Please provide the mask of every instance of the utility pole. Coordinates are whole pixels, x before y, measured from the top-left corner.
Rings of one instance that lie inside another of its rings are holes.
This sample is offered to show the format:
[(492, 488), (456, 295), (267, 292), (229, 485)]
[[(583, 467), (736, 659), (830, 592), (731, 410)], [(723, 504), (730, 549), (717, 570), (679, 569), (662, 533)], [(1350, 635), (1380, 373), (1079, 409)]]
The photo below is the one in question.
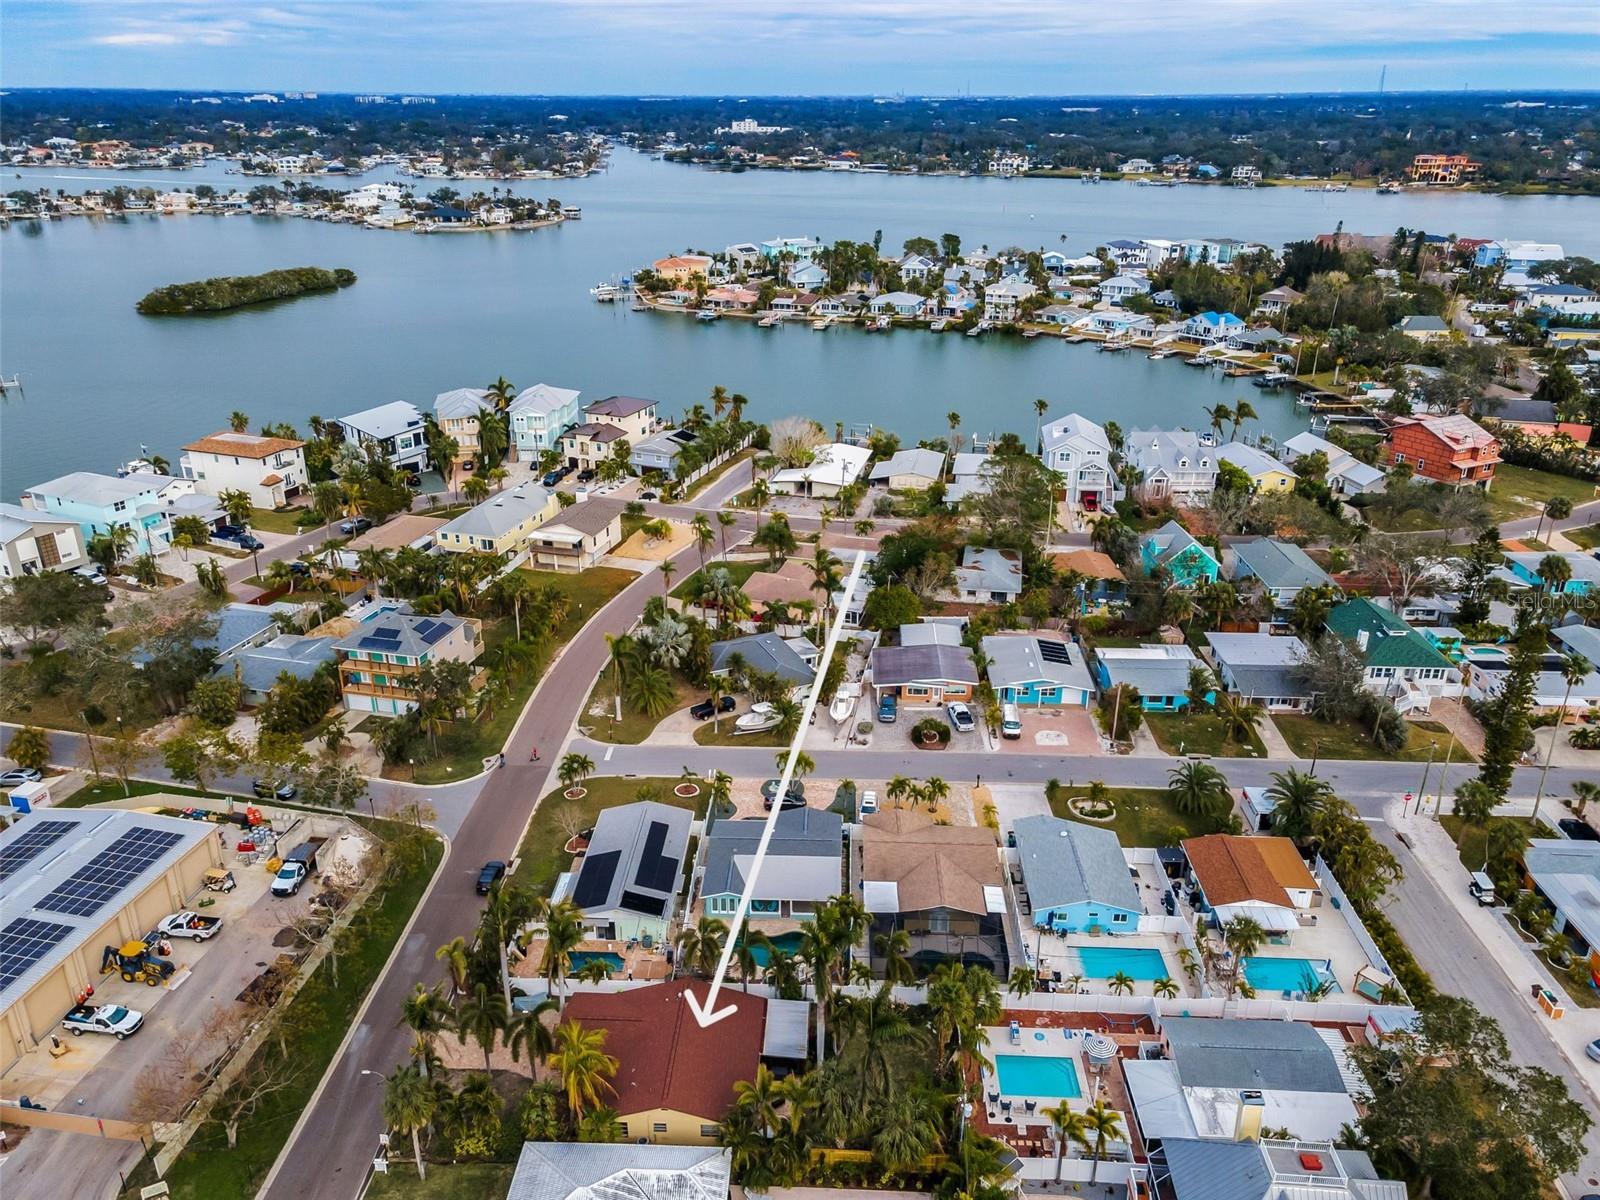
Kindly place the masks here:
[(1442, 767), (1439, 791), (1435, 806), (1434, 819), (1438, 819), (1442, 809), (1442, 803), (1456, 740), (1453, 729), (1451, 742), (1447, 750), (1446, 759)]
[(1415, 812), (1419, 813), (1425, 797), (1428, 779), (1437, 746), (1436, 741), (1430, 741), (1429, 753), (1421, 783), (1418, 788)]

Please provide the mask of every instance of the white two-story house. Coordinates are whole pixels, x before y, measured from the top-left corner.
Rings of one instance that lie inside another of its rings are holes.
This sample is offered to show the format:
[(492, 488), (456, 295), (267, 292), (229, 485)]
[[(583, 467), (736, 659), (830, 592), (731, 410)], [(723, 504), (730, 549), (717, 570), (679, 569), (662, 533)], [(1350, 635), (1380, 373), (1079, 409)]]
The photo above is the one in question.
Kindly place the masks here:
[(1095, 422), (1074, 413), (1045, 425), (1042, 430), (1042, 454), (1045, 465), (1062, 476), (1067, 500), (1073, 508), (1088, 513), (1106, 510), (1122, 495), (1111, 461), (1111, 447), (1104, 429)]
[(1127, 461), (1141, 473), (1142, 486), (1155, 496), (1164, 496), (1191, 501), (1202, 499), (1214, 490), (1218, 473), (1216, 448), (1203, 443), (1196, 433), (1186, 430), (1136, 430), (1128, 435), (1124, 452)]
[(345, 442), (364, 448), (374, 444), (395, 469), (421, 472), (427, 465), (427, 439), (423, 415), (413, 404), (398, 400), (338, 419), (338, 423)]
[(179, 465), (184, 478), (194, 481), (195, 490), (201, 494), (216, 497), (227, 491), (242, 491), (247, 493), (255, 507), (269, 510), (283, 507), (307, 487), (309, 480), (303, 452), (304, 443), (298, 440), (223, 430), (184, 446)]

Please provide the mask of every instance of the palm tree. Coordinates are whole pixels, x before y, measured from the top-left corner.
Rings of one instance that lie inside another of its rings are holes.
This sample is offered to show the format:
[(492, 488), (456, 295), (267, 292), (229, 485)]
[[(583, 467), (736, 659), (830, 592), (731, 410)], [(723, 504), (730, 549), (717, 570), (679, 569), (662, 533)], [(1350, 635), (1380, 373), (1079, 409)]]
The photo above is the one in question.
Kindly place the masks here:
[(1266, 714), (1263, 706), (1255, 702), (1246, 700), (1226, 691), (1214, 692), (1213, 711), (1222, 727), (1226, 741), (1247, 745)]
[(676, 564), (670, 559), (665, 559), (659, 564), (658, 569), (663, 579), (663, 596), (669, 595), (670, 591), (671, 580), (677, 569)]
[(1131, 976), (1120, 970), (1108, 978), (1107, 985), (1109, 993), (1113, 995), (1131, 995), (1135, 989), (1135, 983)]
[(1215, 406), (1203, 408), (1209, 419), (1210, 426), (1219, 440), (1223, 426), (1234, 419), (1234, 412), (1228, 405), (1220, 403)]
[(1188, 761), (1169, 771), (1168, 796), (1178, 811), (1186, 815), (1219, 818), (1231, 803), (1231, 795), (1226, 779), (1216, 767), (1204, 762)]
[(706, 565), (706, 552), (716, 540), (716, 533), (712, 530), (709, 518), (703, 513), (698, 513), (691, 522), (691, 531), (694, 537), (700, 559), (700, 569), (703, 575)]
[(1050, 1122), (1056, 1160), (1055, 1182), (1061, 1182), (1062, 1164), (1065, 1148), (1069, 1141), (1080, 1145), (1086, 1150), (1090, 1149), (1084, 1117), (1070, 1107), (1066, 1101), (1055, 1106), (1045, 1108), (1040, 1111)]
[(1542, 796), (1556, 743), (1560, 738), (1571, 693), (1574, 687), (1585, 679), (1593, 669), (1593, 665), (1583, 654), (1573, 651), (1562, 656), (1560, 670), (1566, 686), (1557, 721), (1551, 732), (1551, 738), (1542, 769), (1532, 814), (1532, 821), (1537, 824)]
[(727, 542), (728, 530), (737, 524), (738, 518), (736, 514), (725, 510), (719, 510), (716, 514), (721, 544), (721, 557), (726, 562), (728, 553)]
[(949, 786), (942, 778), (934, 776), (927, 779), (918, 791), (918, 799), (927, 804), (930, 810), (934, 809), (949, 796)]
[(625, 678), (624, 686), (628, 704), (633, 708), (653, 718), (660, 718), (672, 709), (676, 694), (671, 675), (664, 669), (652, 666), (642, 666)]
[(1223, 930), (1223, 941), (1234, 956), (1233, 970), (1230, 978), (1229, 993), (1231, 997), (1240, 985), (1244, 972), (1245, 960), (1254, 955), (1265, 939), (1265, 932), (1261, 925), (1250, 917), (1238, 917), (1227, 923)]
[(758, 1128), (769, 1135), (780, 1125), (778, 1111), (781, 1101), (777, 1088), (777, 1080), (766, 1064), (759, 1064), (752, 1080), (735, 1082), (735, 1103), (747, 1110), (754, 1120)]
[(551, 1027), (543, 1021), (544, 1014), (556, 1011), (556, 1002), (547, 997), (532, 1008), (513, 1012), (505, 1031), (505, 1044), (511, 1055), (513, 1062), (517, 1062), (522, 1051), (526, 1050), (530, 1065), (548, 1057), (555, 1047)]
[(387, 1078), (383, 1102), (383, 1117), (388, 1128), (403, 1135), (408, 1133), (413, 1142), (414, 1156), (420, 1179), (425, 1179), (425, 1167), (421, 1153), (420, 1132), (432, 1124), (437, 1111), (437, 1091), (426, 1075), (415, 1068), (408, 1066), (398, 1070)]
[(250, 418), (244, 411), (235, 410), (230, 413), (228, 420), (231, 430), (236, 433), (242, 433), (248, 429)]
[(1562, 591), (1572, 577), (1572, 568), (1566, 558), (1559, 554), (1552, 553), (1544, 556), (1538, 563), (1537, 574), (1541, 583), (1541, 590), (1547, 594)]
[(580, 784), (595, 771), (596, 767), (592, 759), (578, 752), (569, 752), (563, 756), (559, 763), (557, 775), (565, 790)]
[(1234, 406), (1231, 419), (1233, 425), (1232, 436), (1233, 440), (1237, 440), (1240, 427), (1247, 420), (1259, 420), (1258, 415), (1248, 400), (1242, 398)]
[(888, 782), (885, 792), (886, 799), (893, 804), (897, 804), (901, 801), (911, 798), (917, 791), (915, 783), (907, 777), (902, 775), (896, 775)]
[(507, 1027), (510, 1011), (504, 996), (480, 981), (474, 987), (472, 994), (459, 1004), (454, 1022), (456, 1031), (463, 1040), (470, 1036), (483, 1049), (486, 1072), (491, 1070), (490, 1054), (496, 1043), (499, 1033)]
[(931, 1103), (933, 1097), (922, 1094), (920, 1090), (890, 1097), (877, 1113), (877, 1131), (872, 1141), (872, 1153), (877, 1164), (886, 1172), (900, 1172), (919, 1166), (939, 1145), (941, 1130)]
[(752, 931), (748, 931), (736, 944), (733, 952), (732, 963), (737, 966), (740, 978), (741, 990), (748, 993), (749, 983), (753, 980), (759, 980), (762, 972), (762, 968), (756, 952), (757, 946), (752, 941)]
[(542, 971), (548, 985), (550, 995), (556, 998), (558, 1011), (560, 987), (570, 969), (572, 949), (583, 940), (585, 933), (581, 910), (570, 901), (550, 902), (546, 900), (541, 902), (540, 918), (546, 941)]
[(1048, 411), (1049, 405), (1048, 401), (1042, 398), (1038, 398), (1032, 403), (1036, 413), (1036, 447), (1042, 447), (1042, 420)]
[(422, 1073), (426, 1078), (434, 1040), (438, 1034), (448, 1028), (451, 1022), (451, 1011), (436, 989), (428, 989), (418, 982), (413, 993), (403, 1002), (401, 1023), (409, 1027), (416, 1036), (413, 1053)]
[(1573, 507), (1572, 501), (1568, 497), (1558, 496), (1547, 501), (1541, 512), (1535, 535), (1535, 540), (1542, 540), (1542, 531), (1544, 522), (1547, 517), (1551, 519), (1553, 529), (1555, 524), (1565, 519), (1571, 515)]
[(626, 1129), (615, 1110), (608, 1106), (602, 1105), (585, 1114), (578, 1124), (576, 1132), (578, 1141), (586, 1143), (614, 1143), (622, 1141), (626, 1134)]
[(728, 934), (728, 925), (715, 917), (702, 916), (695, 926), (681, 929), (675, 942), (679, 952), (679, 962), (690, 970), (708, 978), (714, 974), (721, 958)]
[(1173, 998), (1179, 995), (1180, 991), (1179, 985), (1169, 976), (1164, 976), (1152, 982), (1153, 994), (1161, 998)]
[(1325, 780), (1290, 767), (1286, 771), (1272, 773), (1272, 782), (1266, 790), (1265, 796), (1274, 802), (1272, 825), (1274, 833), (1301, 842), (1311, 837), (1319, 817), (1333, 797), (1331, 785)]
[(865, 1106), (873, 1097), (881, 1100), (889, 1098), (893, 1080), (893, 1065), (899, 1056), (898, 1049), (916, 1040), (918, 1034), (899, 1003), (893, 999), (890, 985), (886, 983), (866, 997), (850, 997), (840, 1002), (839, 1022), (844, 1032), (850, 1037), (856, 1066), (862, 1081), (860, 1101)]
[(464, 937), (459, 936), (436, 950), (436, 960), (445, 963), (450, 977), (452, 1001), (456, 1000), (465, 991), (468, 971), (470, 947)]
[(1032, 994), (1037, 988), (1037, 972), (1032, 968), (1024, 966), (1018, 966), (1013, 969), (1010, 976), (1008, 986), (1008, 993), (1019, 998), (1024, 998)]
[(884, 977), (891, 984), (909, 984), (915, 980), (916, 970), (909, 958), (910, 944), (909, 934), (903, 929), (898, 929), (876, 935), (873, 941), (873, 952), (884, 960)]
[(619, 1067), (618, 1059), (604, 1052), (607, 1031), (602, 1028), (586, 1029), (575, 1021), (566, 1021), (556, 1028), (554, 1038), (555, 1050), (547, 1056), (547, 1064), (559, 1074), (566, 1097), (569, 1111), (579, 1121), (586, 1110), (600, 1105), (602, 1090), (616, 1094), (611, 1081)]
[(1088, 1111), (1083, 1114), (1085, 1135), (1094, 1137), (1090, 1185), (1094, 1183), (1097, 1177), (1098, 1164), (1103, 1155), (1105, 1144), (1108, 1139), (1124, 1137), (1121, 1114), (1108, 1107), (1103, 1100), (1097, 1099)]

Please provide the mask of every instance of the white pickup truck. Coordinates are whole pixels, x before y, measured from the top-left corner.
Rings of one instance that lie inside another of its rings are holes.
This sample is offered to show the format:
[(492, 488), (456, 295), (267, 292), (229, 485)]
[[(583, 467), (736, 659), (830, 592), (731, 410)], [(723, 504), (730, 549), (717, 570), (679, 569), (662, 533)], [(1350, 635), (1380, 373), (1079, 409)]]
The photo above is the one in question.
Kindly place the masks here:
[(62, 1023), (64, 1029), (78, 1037), (86, 1032), (110, 1034), (121, 1040), (138, 1031), (143, 1021), (143, 1013), (116, 1005), (93, 1006), (89, 1005), (78, 1005), (68, 1012)]
[(162, 937), (183, 938), (194, 940), (206, 940), (218, 933), (223, 925), (223, 918), (204, 916), (193, 911), (185, 910), (168, 916), (158, 923), (156, 930)]

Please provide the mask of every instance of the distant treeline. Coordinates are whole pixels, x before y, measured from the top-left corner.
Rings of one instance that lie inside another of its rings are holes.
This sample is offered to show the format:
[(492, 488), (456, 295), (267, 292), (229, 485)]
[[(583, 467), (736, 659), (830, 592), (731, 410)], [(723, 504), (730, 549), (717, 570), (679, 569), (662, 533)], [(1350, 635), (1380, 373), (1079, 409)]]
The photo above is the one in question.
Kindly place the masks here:
[(222, 277), (171, 285), (153, 290), (136, 304), (137, 311), (146, 315), (178, 315), (190, 313), (223, 311), (264, 302), (292, 298), (306, 294), (331, 291), (354, 284), (357, 275), (345, 268), (300, 267), (276, 270), (252, 276)]

